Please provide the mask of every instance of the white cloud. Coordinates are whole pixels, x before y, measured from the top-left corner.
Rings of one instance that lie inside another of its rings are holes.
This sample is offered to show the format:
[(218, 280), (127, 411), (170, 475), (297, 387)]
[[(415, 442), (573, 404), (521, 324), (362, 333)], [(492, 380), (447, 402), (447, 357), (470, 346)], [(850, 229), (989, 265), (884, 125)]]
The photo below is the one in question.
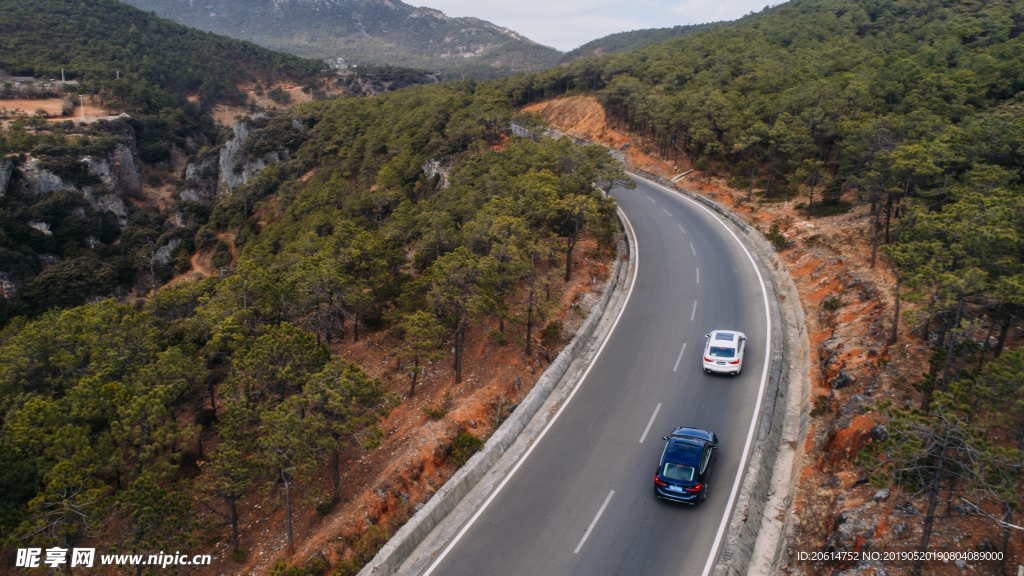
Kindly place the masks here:
[(430, 6), (454, 17), (476, 17), (513, 30), (537, 42), (566, 51), (609, 34), (636, 29), (669, 27), (677, 25), (736, 19), (753, 10), (759, 10), (764, 7), (766, 0), (719, 0), (715, 2), (704, 0), (636, 0), (629, 2), (610, 0), (518, 0), (513, 3), (506, 0), (426, 0)]

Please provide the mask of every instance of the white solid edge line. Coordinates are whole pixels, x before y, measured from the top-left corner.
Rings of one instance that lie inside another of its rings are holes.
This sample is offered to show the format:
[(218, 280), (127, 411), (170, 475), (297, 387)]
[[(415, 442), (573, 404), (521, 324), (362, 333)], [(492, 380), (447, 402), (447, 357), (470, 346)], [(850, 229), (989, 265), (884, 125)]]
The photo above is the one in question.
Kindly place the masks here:
[(679, 365), (687, 344), (685, 343), (684, 343), (678, 357), (677, 356), (677, 360), (673, 369), (674, 373), (678, 369)]
[(615, 492), (613, 489), (605, 499), (597, 514), (585, 532), (581, 540), (575, 549), (573, 553), (578, 555), (578, 553), (587, 539), (589, 535), (603, 513)]
[[(658, 403), (646, 427), (642, 436), (639, 441), (639, 443), (643, 443), (662, 405), (661, 403)], [(684, 348), (685, 350), (685, 343)]]
[[(512, 469), (462, 529), (424, 573), (423, 576), (429, 576), (479, 517), (495, 497), (513, 476), (540, 442), (574, 396), (599, 358), (619, 322), (631, 296), (639, 270), (638, 241), (634, 232), (634, 248), (631, 256), (634, 266), (633, 276), (625, 299), (614, 322), (593, 359), (569, 395), (549, 422)], [(618, 212), (622, 215), (630, 229), (634, 229), (621, 207)]]
[(695, 317), (695, 313), (697, 308), (697, 300), (695, 300), (694, 303), (693, 309), (691, 315), (691, 319), (689, 320), (693, 321)]
[(727, 508), (722, 520), (705, 567), (701, 576), (708, 576), (712, 568), (735, 502), (746, 462), (752, 443), (755, 426), (761, 409), (771, 357), (770, 353), (771, 345), (771, 326), (770, 307), (766, 287), (762, 276), (750, 252), (731, 229), (707, 207), (679, 193), (651, 181), (643, 179), (653, 185), (663, 189), (680, 197), (703, 209), (723, 226), (733, 237), (744, 251), (752, 265), (761, 285), (766, 317), (766, 340), (764, 366), (758, 396), (740, 463), (729, 500)]

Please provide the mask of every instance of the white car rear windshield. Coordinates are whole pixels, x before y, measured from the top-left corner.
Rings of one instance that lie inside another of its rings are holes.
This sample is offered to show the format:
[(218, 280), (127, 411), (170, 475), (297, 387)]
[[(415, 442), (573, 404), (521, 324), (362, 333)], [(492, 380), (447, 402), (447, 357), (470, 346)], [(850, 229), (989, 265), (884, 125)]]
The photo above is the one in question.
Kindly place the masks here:
[(711, 346), (709, 350), (709, 355), (712, 357), (730, 358), (734, 357), (735, 353), (735, 349), (731, 348)]

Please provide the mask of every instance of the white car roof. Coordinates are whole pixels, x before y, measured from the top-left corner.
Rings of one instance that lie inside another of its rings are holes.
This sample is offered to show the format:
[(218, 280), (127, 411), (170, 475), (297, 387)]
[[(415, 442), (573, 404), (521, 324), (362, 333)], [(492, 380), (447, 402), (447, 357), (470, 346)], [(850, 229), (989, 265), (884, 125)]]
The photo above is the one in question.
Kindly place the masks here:
[(709, 343), (711, 343), (717, 346), (737, 348), (740, 340), (746, 338), (742, 332), (725, 330), (715, 330), (710, 333)]

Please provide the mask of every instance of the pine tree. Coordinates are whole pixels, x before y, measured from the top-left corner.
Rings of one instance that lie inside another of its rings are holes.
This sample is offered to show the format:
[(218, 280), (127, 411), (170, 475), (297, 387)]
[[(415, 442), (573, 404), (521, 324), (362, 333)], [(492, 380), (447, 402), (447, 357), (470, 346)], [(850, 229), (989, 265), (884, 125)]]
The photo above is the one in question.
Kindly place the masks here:
[(289, 398), (272, 409), (264, 411), (260, 416), (259, 437), (258, 441), (260, 460), (264, 466), (275, 471), (266, 485), (267, 492), (272, 493), (279, 489), (284, 494), (286, 515), (285, 519), (289, 556), (294, 555), (293, 515), (293, 504), (297, 483), (310, 479), (319, 467), (319, 459), (327, 447), (324, 419), (320, 414), (305, 410), (306, 399), (298, 395)]
[(405, 365), (402, 369), (408, 371), (411, 380), (408, 398), (413, 398), (415, 394), (418, 374), (423, 370), (422, 362), (434, 362), (443, 359), (445, 352), (438, 350), (441, 343), (441, 339), (444, 333), (444, 328), (436, 318), (428, 312), (422, 310), (418, 310), (405, 315), (399, 323), (405, 345), (399, 349), (399, 358)]
[(330, 440), (327, 450), (331, 453), (332, 483), (332, 501), (338, 502), (340, 487), (340, 453), (344, 446), (362, 430), (375, 424), (386, 412), (389, 402), (379, 380), (370, 378), (361, 368), (341, 358), (334, 358), (317, 374), (312, 377), (306, 386), (303, 396), (307, 410), (318, 415), (322, 422), (324, 432)]

